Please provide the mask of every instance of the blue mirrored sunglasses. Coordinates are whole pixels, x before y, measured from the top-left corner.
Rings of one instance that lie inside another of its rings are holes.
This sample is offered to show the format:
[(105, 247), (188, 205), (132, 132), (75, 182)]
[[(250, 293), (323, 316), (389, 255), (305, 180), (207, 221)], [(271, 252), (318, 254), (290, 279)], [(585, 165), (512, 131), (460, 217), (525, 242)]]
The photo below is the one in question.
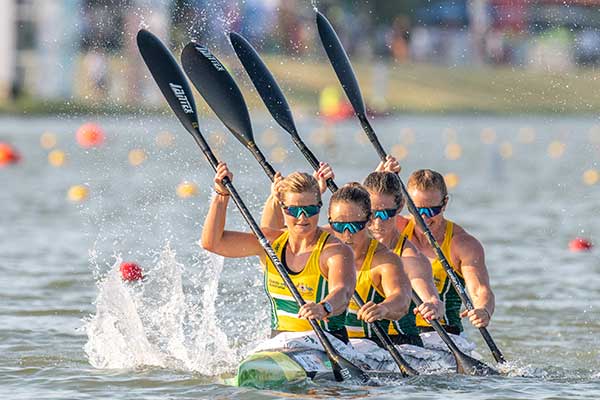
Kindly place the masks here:
[(362, 230), (367, 226), (368, 220), (363, 221), (341, 222), (336, 222), (329, 220), (330, 225), (333, 230), (339, 233), (344, 233), (345, 230), (348, 230), (352, 235)]
[(308, 218), (310, 218), (318, 214), (319, 214), (322, 204), (319, 203), (315, 205), (301, 206), (282, 206), (285, 213), (295, 218), (299, 218), (303, 214)]
[(416, 207), (416, 208), (418, 212), (421, 216), (425, 216), (429, 218), (431, 218), (441, 213), (442, 210), (444, 206), (444, 204), (442, 204), (442, 205), (430, 207)]
[(397, 214), (398, 208), (393, 208), (391, 209), (386, 209), (372, 210), (371, 213), (372, 211), (373, 218), (378, 218), (384, 221), (394, 217)]

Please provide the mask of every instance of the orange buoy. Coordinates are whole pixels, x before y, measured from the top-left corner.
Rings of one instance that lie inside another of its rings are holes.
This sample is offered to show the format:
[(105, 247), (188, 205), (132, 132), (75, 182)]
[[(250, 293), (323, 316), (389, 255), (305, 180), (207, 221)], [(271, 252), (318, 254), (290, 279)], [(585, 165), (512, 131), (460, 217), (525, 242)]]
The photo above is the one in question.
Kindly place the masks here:
[(569, 243), (569, 247), (570, 251), (575, 252), (577, 252), (588, 251), (592, 249), (593, 245), (590, 240), (580, 237), (576, 237), (576, 238), (570, 241)]
[(122, 262), (119, 269), (121, 274), (122, 279), (129, 282), (136, 281), (143, 279), (142, 269), (137, 263), (131, 262)]
[(15, 148), (7, 143), (0, 142), (0, 166), (4, 166), (17, 163), (21, 159), (20, 155)]
[(105, 138), (104, 132), (100, 126), (94, 123), (85, 123), (77, 130), (76, 134), (76, 138), (77, 142), (81, 147), (86, 148), (90, 148), (99, 147), (104, 142)]

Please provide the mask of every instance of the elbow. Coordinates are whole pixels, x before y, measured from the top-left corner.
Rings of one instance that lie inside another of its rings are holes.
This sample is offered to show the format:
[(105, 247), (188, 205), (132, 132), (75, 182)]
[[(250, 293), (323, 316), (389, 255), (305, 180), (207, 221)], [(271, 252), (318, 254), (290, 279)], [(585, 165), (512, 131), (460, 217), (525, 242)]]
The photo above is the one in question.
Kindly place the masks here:
[(212, 253), (216, 252), (216, 244), (214, 240), (209, 239), (202, 237), (200, 243), (201, 247), (205, 250)]

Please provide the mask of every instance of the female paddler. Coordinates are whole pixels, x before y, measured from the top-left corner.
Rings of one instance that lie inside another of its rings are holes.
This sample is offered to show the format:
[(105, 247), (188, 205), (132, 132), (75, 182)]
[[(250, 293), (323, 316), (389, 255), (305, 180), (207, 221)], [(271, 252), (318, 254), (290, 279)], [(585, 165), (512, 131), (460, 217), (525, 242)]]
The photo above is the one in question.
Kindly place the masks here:
[(271, 229), (267, 227), (261, 229), (279, 257), (306, 304), (299, 307), (254, 235), (250, 233), (225, 230), (226, 214), (229, 197), (227, 189), (221, 183), (223, 178), (232, 176), (225, 163), (219, 163), (214, 180), (215, 193), (202, 232), (202, 247), (221, 256), (234, 258), (258, 255), (263, 266), (265, 287), (271, 303), (271, 326), (273, 335), (283, 331), (311, 331), (308, 319), (319, 320), (322, 328), (347, 344), (348, 338), (345, 326), (346, 309), (355, 287), (356, 279), (352, 249), (318, 226), (318, 216), (322, 205), (319, 184), (310, 174), (295, 172), (279, 182), (279, 197), (286, 229)]
[[(329, 225), (322, 228), (334, 233), (337, 238), (352, 247), (357, 277), (356, 291), (366, 304), (360, 308), (351, 300), (346, 321), (346, 327), (351, 338), (369, 338), (380, 344), (378, 339), (367, 323), (381, 321), (387, 330), (390, 320), (397, 320), (406, 314), (410, 300), (410, 284), (404, 272), (401, 259), (376, 240), (369, 237), (367, 227), (371, 224), (372, 213), (369, 193), (359, 184), (353, 183), (343, 187), (332, 195), (329, 207)], [(284, 224), (279, 198), (280, 189), (277, 181), (281, 177), (276, 174), (276, 182), (272, 187), (271, 195), (265, 206), (261, 224), (275, 228)], [(413, 316), (413, 325), (410, 331), (396, 332), (392, 339), (397, 344), (422, 344), (415, 326)], [(329, 165), (323, 163), (317, 174), (321, 191), (327, 190), (325, 180), (334, 176)]]
[(372, 206), (372, 220), (369, 226), (369, 231), (372, 237), (401, 257), (404, 269), (410, 280), (412, 288), (423, 302), (418, 308), (412, 302), (410, 312), (398, 321), (393, 321), (389, 331), (390, 335), (394, 335), (400, 332), (409, 333), (414, 336), (419, 334), (416, 324), (416, 314), (423, 320), (442, 319), (444, 311), (444, 303), (439, 299), (437, 289), (434, 284), (430, 262), (408, 239), (407, 235), (399, 230), (396, 223), (397, 216), (404, 207), (404, 201), (401, 190), (400, 179), (396, 173), (385, 172), (373, 172), (366, 177), (363, 184), (369, 193)]

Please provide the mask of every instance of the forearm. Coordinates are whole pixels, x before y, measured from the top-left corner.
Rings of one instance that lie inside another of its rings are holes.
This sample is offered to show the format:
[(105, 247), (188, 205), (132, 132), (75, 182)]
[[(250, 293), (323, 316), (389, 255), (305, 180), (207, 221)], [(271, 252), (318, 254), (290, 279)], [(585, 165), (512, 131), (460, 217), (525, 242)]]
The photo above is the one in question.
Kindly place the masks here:
[(484, 309), (488, 312), (490, 317), (493, 315), (495, 308), (495, 297), (491, 289), (485, 287), (481, 287), (473, 291), (472, 300), (473, 304), (476, 309), (480, 308)]
[(412, 288), (423, 302), (426, 303), (438, 304), (441, 303), (438, 293), (436, 288), (431, 280), (428, 281), (424, 279), (420, 278), (416, 278), (411, 280), (411, 286)]
[(323, 300), (329, 303), (332, 307), (332, 311), (331, 315), (338, 315), (346, 311), (347, 307), (352, 295), (352, 291), (351, 288), (344, 287), (340, 287), (331, 291)]
[(386, 311), (384, 315), (384, 319), (391, 320), (398, 320), (404, 316), (408, 311), (409, 306), (410, 302), (410, 297), (405, 293), (398, 293), (387, 297), (379, 306), (383, 306)]
[(285, 227), (283, 214), (280, 206), (279, 202), (275, 196), (270, 195), (265, 203), (261, 219), (261, 226), (276, 229), (284, 229)]
[(207, 250), (213, 252), (217, 252), (221, 241), (222, 241), (226, 219), (226, 214), (229, 196), (225, 196), (214, 194), (209, 210), (204, 222), (201, 239), (202, 247)]

